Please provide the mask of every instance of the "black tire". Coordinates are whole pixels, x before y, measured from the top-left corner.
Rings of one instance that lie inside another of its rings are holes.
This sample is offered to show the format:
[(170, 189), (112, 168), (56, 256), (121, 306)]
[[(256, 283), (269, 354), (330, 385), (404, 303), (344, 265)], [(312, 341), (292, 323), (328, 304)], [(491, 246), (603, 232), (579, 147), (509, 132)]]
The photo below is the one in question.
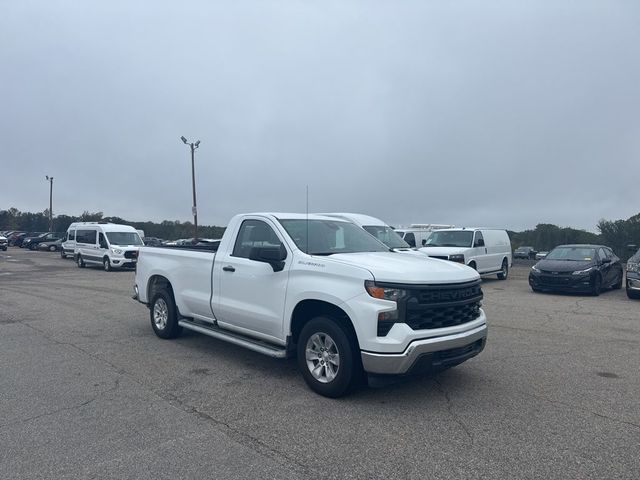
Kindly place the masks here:
[(84, 268), (87, 266), (79, 253), (76, 258), (76, 263), (79, 268)]
[(162, 290), (155, 293), (150, 305), (150, 318), (152, 329), (157, 336), (164, 339), (173, 339), (180, 335), (182, 328), (178, 324), (178, 319), (177, 310), (172, 292), (167, 290)]
[(504, 259), (502, 263), (502, 271), (496, 275), (499, 280), (506, 280), (508, 276), (509, 270), (508, 263), (507, 259)]
[(54, 245), (51, 245), (48, 250), (51, 252), (55, 252), (57, 249), (58, 248)]
[(66, 253), (65, 253), (63, 248), (61, 248), (60, 253), (60, 255), (62, 259), (66, 259), (67, 257)]
[(594, 296), (599, 296), (602, 290), (602, 277), (598, 274), (594, 277), (591, 293)]
[(36, 244), (31, 244), (29, 247), (29, 248), (31, 251), (35, 251), (38, 247), (38, 245)]
[(536, 293), (538, 293), (542, 292), (542, 290), (536, 287), (531, 287), (532, 291)]
[(106, 255), (103, 259), (103, 267), (105, 271), (110, 272), (113, 270), (108, 257)]
[(469, 263), (468, 266), (473, 269), (477, 271), (477, 267), (475, 262), (473, 261)]
[[(297, 362), (302, 375), (309, 388), (324, 397), (337, 398), (345, 395), (360, 377), (361, 368), (359, 361), (355, 358), (358, 351), (355, 340), (349, 332), (333, 319), (329, 317), (320, 316), (309, 321), (303, 328), (298, 339), (297, 350)], [(320, 351), (313, 346), (321, 344), (325, 346), (330, 345), (328, 349)], [(335, 362), (328, 359), (336, 359), (340, 360), (336, 371), (334, 367)], [(318, 359), (313, 355), (307, 355), (307, 352), (318, 352)], [(321, 379), (317, 378), (311, 371), (318, 369), (317, 374)]]
[(618, 280), (612, 285), (612, 289), (617, 290), (621, 289), (623, 284), (623, 276), (622, 272), (620, 272), (620, 276)]

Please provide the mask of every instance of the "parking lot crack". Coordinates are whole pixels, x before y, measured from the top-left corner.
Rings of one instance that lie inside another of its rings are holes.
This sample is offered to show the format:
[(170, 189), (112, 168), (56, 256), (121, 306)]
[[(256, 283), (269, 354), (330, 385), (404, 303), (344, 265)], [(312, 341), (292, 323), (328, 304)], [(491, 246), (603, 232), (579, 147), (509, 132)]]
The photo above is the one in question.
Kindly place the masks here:
[(474, 439), (469, 429), (466, 425), (453, 410), (453, 404), (449, 394), (440, 381), (436, 378), (433, 380), (444, 397), (446, 401), (446, 407), (448, 412), (451, 417), (460, 427), (466, 435), (470, 439), (472, 447), (474, 444)]
[(6, 423), (0, 425), (0, 429), (20, 424), (24, 424), (43, 418), (61, 413), (61, 412), (77, 410), (89, 405), (98, 399), (114, 391), (119, 388), (120, 380), (116, 379), (113, 385), (109, 388), (100, 392), (88, 399), (77, 404), (61, 408), (22, 419)]
[(311, 471), (308, 466), (303, 464), (297, 459), (288, 455), (269, 445), (260, 439), (236, 428), (230, 424), (222, 420), (218, 419), (172, 394), (167, 393), (163, 394), (154, 392), (160, 397), (174, 406), (185, 412), (196, 416), (201, 419), (223, 428), (226, 434), (239, 443), (246, 446), (259, 453), (277, 462), (281, 465), (293, 469), (296, 473), (307, 476), (312, 475), (316, 478), (321, 478), (323, 474), (315, 471)]

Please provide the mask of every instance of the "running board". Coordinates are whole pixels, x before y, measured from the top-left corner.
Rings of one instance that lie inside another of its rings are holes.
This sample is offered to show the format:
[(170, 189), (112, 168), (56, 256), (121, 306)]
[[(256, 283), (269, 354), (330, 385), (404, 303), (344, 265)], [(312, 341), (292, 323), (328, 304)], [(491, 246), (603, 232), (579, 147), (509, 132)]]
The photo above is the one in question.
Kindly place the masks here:
[(185, 319), (181, 319), (178, 323), (181, 327), (201, 333), (217, 339), (231, 343), (274, 358), (286, 358), (287, 354), (287, 349), (271, 345), (264, 342), (243, 336), (215, 326), (204, 325)]

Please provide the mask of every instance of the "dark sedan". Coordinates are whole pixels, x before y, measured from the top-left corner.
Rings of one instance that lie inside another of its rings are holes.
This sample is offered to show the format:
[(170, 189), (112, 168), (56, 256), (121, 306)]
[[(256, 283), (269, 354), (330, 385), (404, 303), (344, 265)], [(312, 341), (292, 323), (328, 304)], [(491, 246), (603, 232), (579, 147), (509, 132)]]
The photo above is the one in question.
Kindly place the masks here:
[(587, 292), (595, 296), (599, 295), (603, 288), (621, 289), (623, 281), (623, 270), (620, 260), (609, 247), (597, 245), (561, 245), (549, 252), (545, 258), (532, 267), (529, 277), (529, 283), (533, 291), (548, 291)]
[(626, 267), (626, 288), (627, 296), (632, 299), (640, 299), (640, 250), (638, 250), (632, 257), (628, 259)]

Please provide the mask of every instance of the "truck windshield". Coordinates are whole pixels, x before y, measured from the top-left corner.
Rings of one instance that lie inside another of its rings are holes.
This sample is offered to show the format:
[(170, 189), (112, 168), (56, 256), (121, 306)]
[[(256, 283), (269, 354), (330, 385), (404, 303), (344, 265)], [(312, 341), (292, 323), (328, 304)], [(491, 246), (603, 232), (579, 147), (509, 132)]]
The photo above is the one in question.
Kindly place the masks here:
[(326, 220), (285, 219), (279, 221), (300, 250), (311, 255), (329, 255), (341, 253), (375, 252), (390, 251), (385, 245), (356, 225), (346, 222)]
[(364, 229), (379, 240), (390, 248), (410, 248), (410, 245), (401, 238), (394, 230), (387, 226), (370, 225), (368, 226), (363, 226)]
[(472, 247), (473, 231), (434, 231), (429, 237), (426, 242), (425, 247)]
[(107, 232), (106, 235), (111, 246), (112, 245), (124, 246), (131, 245), (137, 245), (135, 246), (144, 245), (138, 234), (134, 232)]

